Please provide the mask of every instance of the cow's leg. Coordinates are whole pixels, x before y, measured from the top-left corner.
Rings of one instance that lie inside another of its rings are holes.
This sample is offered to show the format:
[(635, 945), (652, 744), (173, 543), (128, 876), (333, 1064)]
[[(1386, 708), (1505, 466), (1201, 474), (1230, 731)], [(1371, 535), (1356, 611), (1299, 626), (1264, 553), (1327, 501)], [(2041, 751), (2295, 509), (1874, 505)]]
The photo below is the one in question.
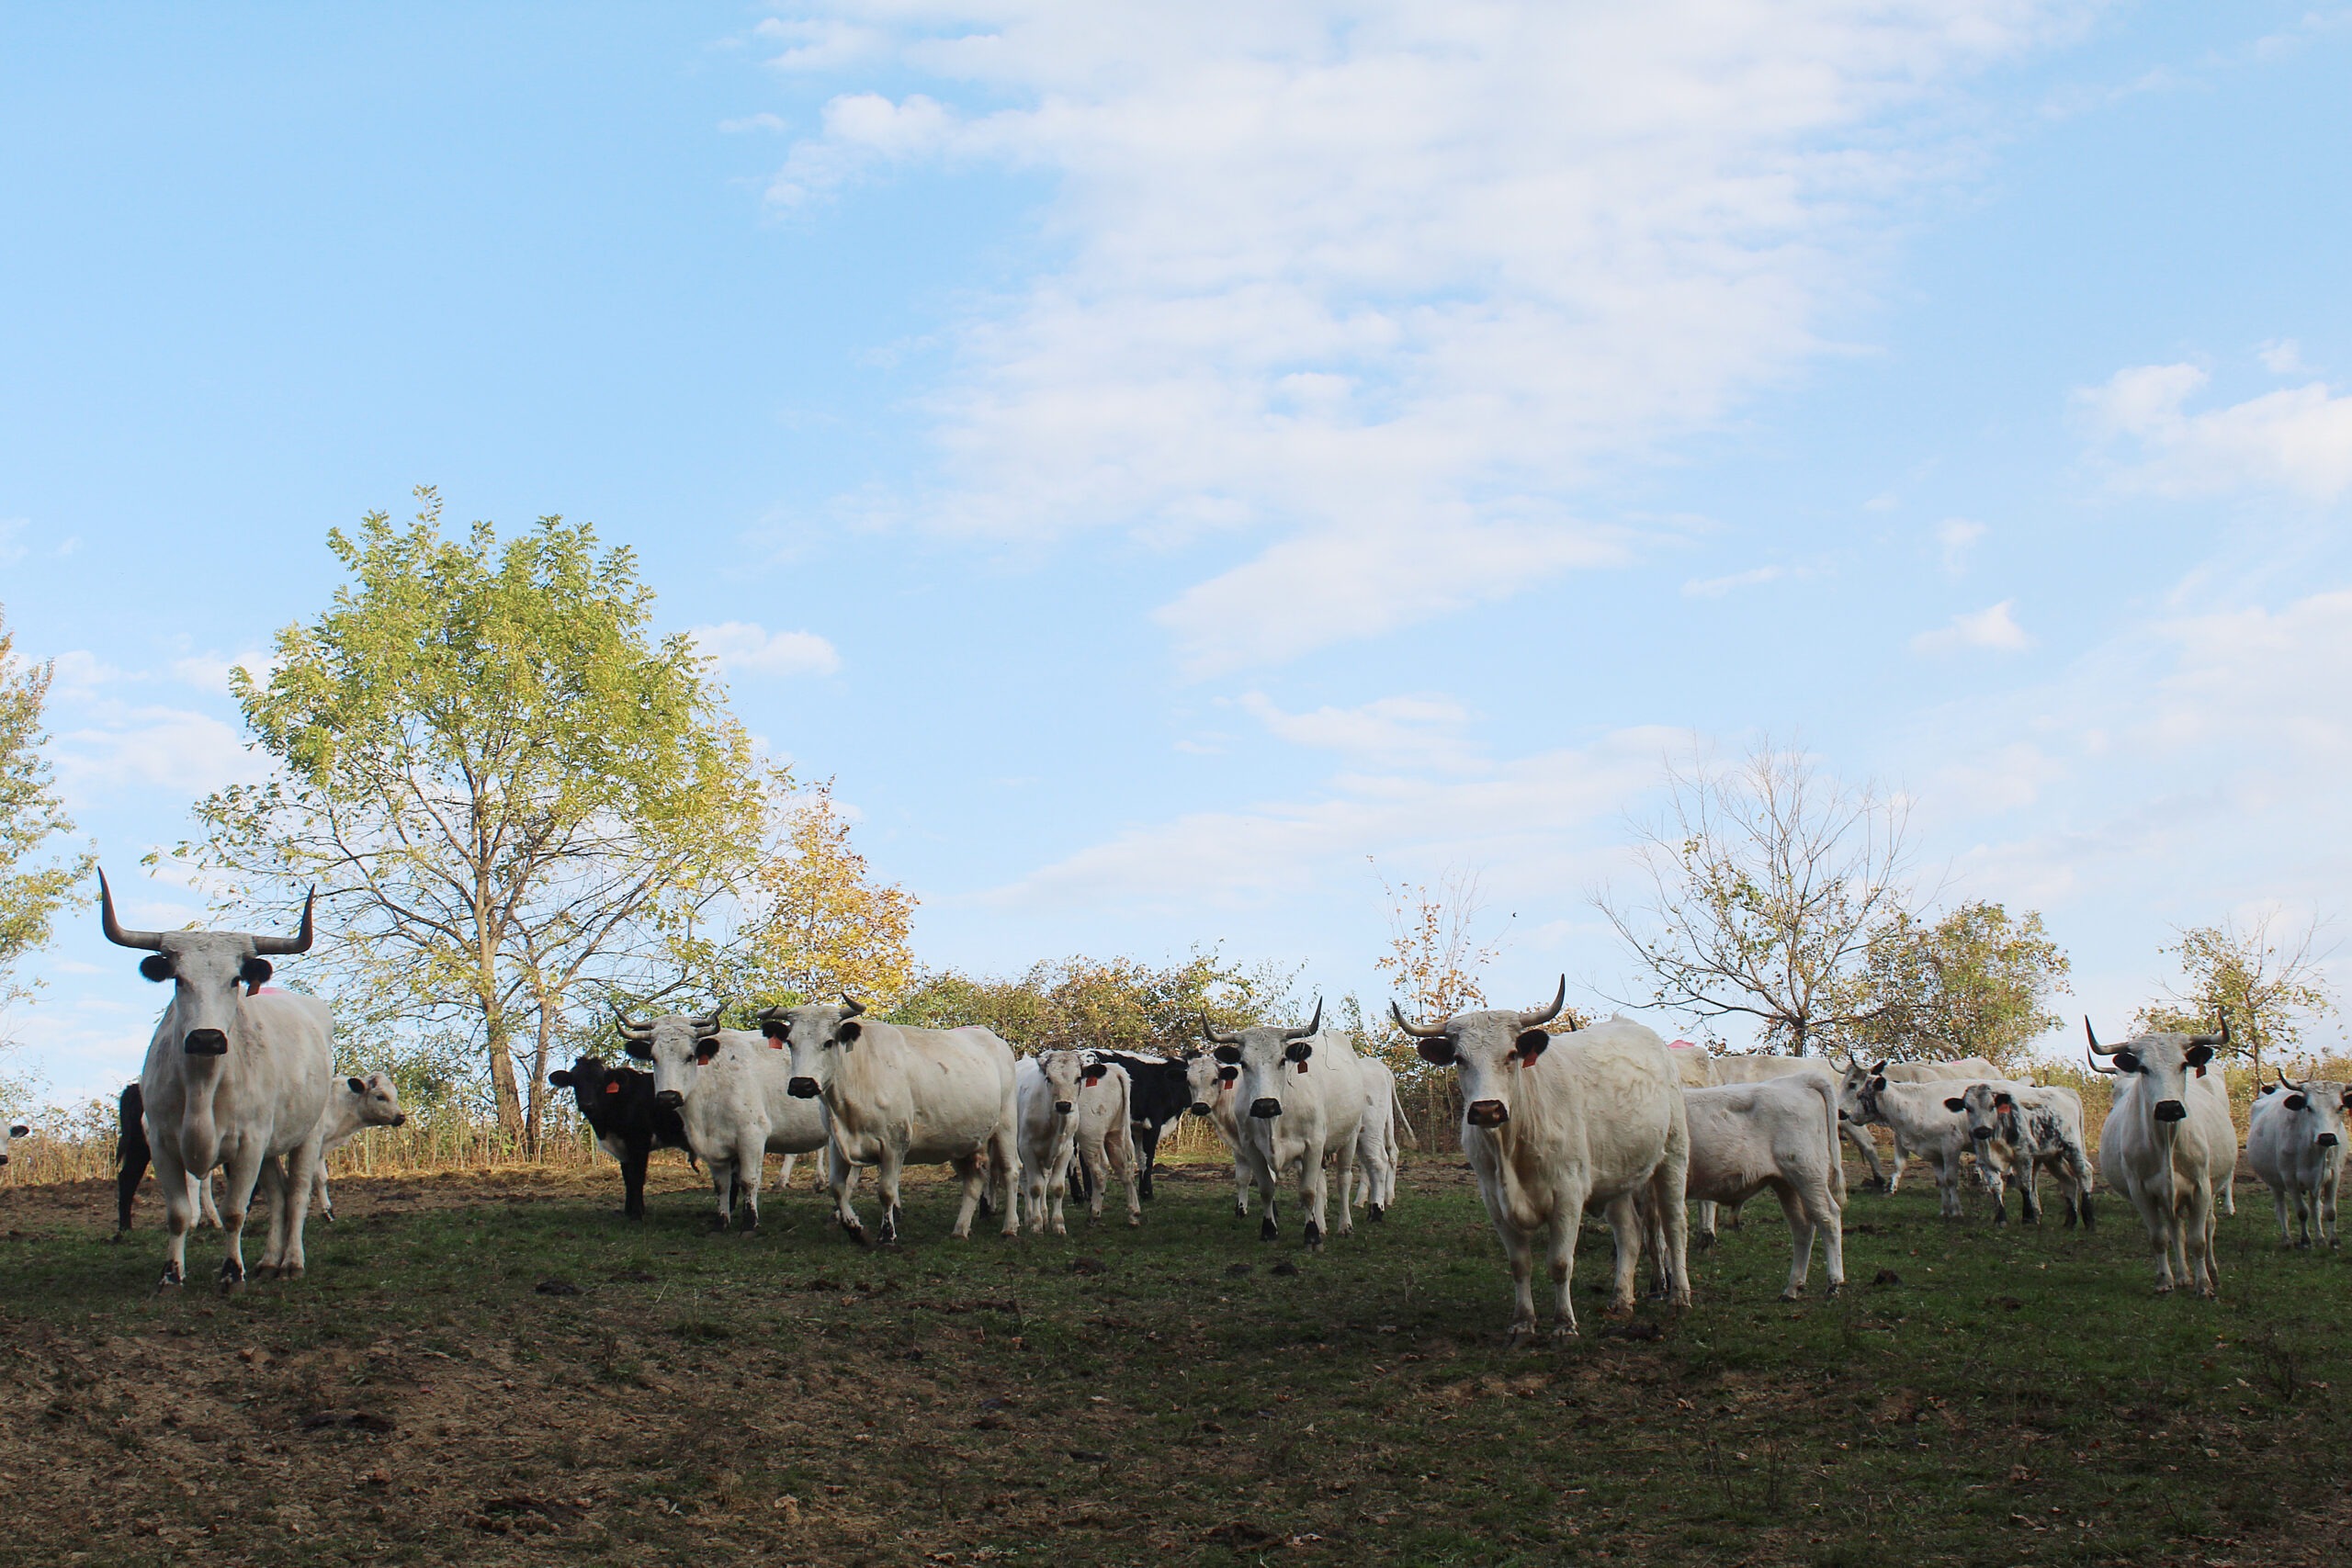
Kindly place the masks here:
[(2038, 1160), (2029, 1158), (2022, 1163), (2018, 1179), (2020, 1200), (2020, 1224), (2039, 1225), (2041, 1220), (2042, 1210), (2038, 1192), (2040, 1172)]
[(1253, 1156), (1251, 1160), (1253, 1181), (1260, 1193), (1261, 1214), (1261, 1237), (1263, 1242), (1272, 1242), (1278, 1237), (1278, 1217), (1276, 1198), (1277, 1178), (1270, 1161), (1258, 1159)]
[[(903, 1168), (903, 1151), (886, 1142), (880, 1149), (876, 1166), (876, 1190), (881, 1207), (881, 1217), (876, 1235), (877, 1242), (882, 1245), (894, 1245), (898, 1239), (900, 1213), (900, 1182)], [(968, 1235), (968, 1223), (951, 1231), (951, 1235), (960, 1239)]]
[[(322, 1152), (312, 1180), (311, 1197), (315, 1199), (316, 1205), (322, 1218), (329, 1224), (334, 1224), (331, 1192), (328, 1188), (325, 1156)], [(309, 1202), (306, 1199), (306, 1213)]]
[(1106, 1138), (1106, 1152), (1117, 1174), (1121, 1176), (1125, 1189), (1128, 1223), (1131, 1227), (1141, 1225), (1142, 1218), (1139, 1187), (1139, 1164), (1133, 1146), (1131, 1132), (1125, 1128), (1114, 1128)]
[(2006, 1212), (2006, 1179), (2003, 1172), (1989, 1164), (1984, 1164), (1979, 1167), (1985, 1186), (1992, 1199), (1994, 1223), (1997, 1225), (2006, 1224), (2007, 1218)]
[(212, 1173), (208, 1173), (194, 1179), (197, 1198), (203, 1224), (210, 1228), (222, 1229), (222, 1221), (215, 1201)]
[(1319, 1250), (1323, 1245), (1328, 1219), (1329, 1185), (1323, 1159), (1325, 1150), (1317, 1144), (1309, 1143), (1303, 1156), (1300, 1167), (1299, 1193), (1304, 1217), (1303, 1242), (1309, 1250)]
[(757, 1231), (759, 1224), (759, 1195), (764, 1180), (766, 1131), (754, 1127), (739, 1146), (736, 1160), (737, 1180), (736, 1198), (748, 1213), (744, 1228), (748, 1231)]
[(1781, 1299), (1787, 1301), (1802, 1300), (1805, 1292), (1816, 1225), (1814, 1213), (1792, 1183), (1779, 1180), (1771, 1184), (1791, 1235), (1792, 1259), (1789, 1276)]
[(2222, 1177), (2219, 1186), (2219, 1208), (2222, 1214), (2233, 1217), (2235, 1213), (2234, 1197), (2234, 1166)]
[(2280, 1233), (2282, 1246), (2291, 1249), (2295, 1244), (2293, 1225), (2290, 1212), (2290, 1201), (2286, 1184), (2281, 1183), (2271, 1188), (2276, 1220)]
[(1935, 1163), (1935, 1173), (1939, 1194), (1939, 1215), (1946, 1218), (1963, 1218), (1964, 1211), (1960, 1190), (1962, 1172), (1961, 1163), (1957, 1156), (1948, 1152), (1944, 1157)]
[(1874, 1139), (1865, 1126), (1841, 1118), (1838, 1129), (1841, 1141), (1852, 1145), (1869, 1169), (1872, 1185), (1883, 1189), (1886, 1185), (1886, 1175), (1882, 1166)]
[[(288, 1155), (281, 1186), (275, 1201), (277, 1213), (283, 1214), (283, 1230), (277, 1264), (278, 1276), (287, 1279), (300, 1278), (307, 1263), (304, 1241), (309, 1195), (318, 1178), (324, 1156), (315, 1139), (297, 1147)], [(274, 1159), (269, 1165), (274, 1172), (277, 1163)]]
[(1344, 1236), (1353, 1235), (1353, 1219), (1351, 1201), (1359, 1140), (1351, 1138), (1339, 1149), (1338, 1161), (1340, 1223), (1337, 1234)]
[(144, 1139), (125, 1138), (121, 1151), (121, 1161), (118, 1173), (118, 1236), (132, 1229), (132, 1215), (136, 1191), (152, 1161), (152, 1153)]
[[(1506, 1250), (1513, 1291), (1513, 1312), (1507, 1332), (1507, 1342), (1515, 1345), (1533, 1337), (1537, 1330), (1532, 1291), (1532, 1235), (1510, 1225), (1498, 1225)], [(1564, 1285), (1560, 1292), (1564, 1327), (1555, 1323), (1555, 1333), (1575, 1334), (1573, 1310), (1566, 1304), (1566, 1292)], [(1553, 1247), (1555, 1280), (1562, 1279), (1557, 1241)], [(1575, 1232), (1574, 1224), (1567, 1224), (1569, 1262), (1572, 1266)]]
[(2331, 1248), (2338, 1247), (2337, 1223), (2337, 1195), (2338, 1179), (2336, 1171), (2324, 1172), (2319, 1193), (2321, 1230), (2325, 1245)]
[(853, 1204), (852, 1192), (855, 1166), (844, 1151), (836, 1146), (829, 1148), (829, 1166), (830, 1190), (834, 1201), (838, 1222), (847, 1234), (862, 1247), (868, 1242), (866, 1231)]
[(989, 1180), (1002, 1207), (1001, 1236), (1013, 1237), (1019, 1235), (1019, 1213), (1013, 1201), (1013, 1177), (1018, 1168), (1018, 1123), (1009, 1101), (1008, 1106), (989, 1143)]
[(731, 1226), (736, 1177), (732, 1151), (721, 1148), (709, 1155), (706, 1161), (707, 1171), (711, 1180), (715, 1201), (713, 1230), (723, 1232)]
[(166, 1140), (153, 1147), (153, 1157), (157, 1190), (164, 1203), (167, 1233), (166, 1254), (160, 1287), (180, 1286), (186, 1280), (185, 1252), (187, 1235), (195, 1224), (196, 1209), (188, 1176), (180, 1165), (177, 1150)]
[(1718, 1205), (1713, 1201), (1702, 1201), (1697, 1204), (1699, 1223), (1695, 1244), (1698, 1249), (1704, 1250), (1714, 1246), (1717, 1240), (1716, 1231)]
[(258, 1138), (241, 1140), (227, 1168), (225, 1205), (221, 1213), (225, 1253), (219, 1275), (223, 1285), (241, 1284), (247, 1277), (242, 1253), (243, 1230), (265, 1164), (264, 1145)]
[(2189, 1275), (2199, 1294), (2211, 1299), (2218, 1295), (2218, 1273), (2211, 1247), (2218, 1217), (2217, 1195), (2209, 1183), (2192, 1184), (2184, 1236), (2188, 1247)]
[(1250, 1212), (1250, 1176), (1243, 1160), (1237, 1152), (1233, 1163), (1235, 1188), (1235, 1213), (1237, 1218), (1247, 1218)]
[(780, 1167), (777, 1189), (780, 1194), (786, 1191), (788, 1188), (797, 1154), (786, 1152), (780, 1156)]
[(1134, 1136), (1140, 1170), (1139, 1181), (1142, 1199), (1148, 1201), (1154, 1197), (1153, 1174), (1156, 1168), (1156, 1153), (1162, 1128), (1147, 1120), (1131, 1121), (1130, 1130)]
[(620, 1162), (625, 1190), (625, 1216), (633, 1220), (642, 1220), (646, 1212), (644, 1192), (650, 1147), (628, 1145)]
[(1089, 1176), (1088, 1207), (1090, 1224), (1097, 1224), (1101, 1221), (1106, 1188), (1112, 1173), (1104, 1139), (1091, 1139), (1080, 1151), (1080, 1158), (1086, 1163)]
[(1670, 1304), (1678, 1310), (1687, 1310), (1691, 1304), (1692, 1295), (1688, 1257), (1688, 1209), (1683, 1197), (1687, 1190), (1690, 1153), (1686, 1137), (1682, 1143), (1670, 1143), (1664, 1158), (1650, 1179), (1653, 1197), (1664, 1212), (1667, 1253), (1673, 1279)]
[(957, 1220), (950, 1234), (968, 1237), (971, 1219), (978, 1208), (990, 1177), (981, 1150), (976, 1149), (950, 1162), (962, 1182)]

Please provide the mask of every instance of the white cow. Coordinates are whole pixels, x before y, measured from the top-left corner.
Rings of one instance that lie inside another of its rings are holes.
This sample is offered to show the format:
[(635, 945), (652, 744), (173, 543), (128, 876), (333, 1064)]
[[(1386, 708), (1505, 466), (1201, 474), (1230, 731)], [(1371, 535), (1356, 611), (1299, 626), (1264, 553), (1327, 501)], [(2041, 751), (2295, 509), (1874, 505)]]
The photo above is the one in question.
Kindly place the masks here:
[(403, 1125), (406, 1118), (391, 1078), (381, 1073), (341, 1077), (331, 1087), (321, 1129), (321, 1158), (306, 1202), (314, 1201), (324, 1220), (334, 1224), (334, 1216), (327, 1183), (325, 1156), (350, 1143), (359, 1133), (369, 1127)]
[(306, 1200), (320, 1159), (320, 1132), (333, 1066), (331, 1010), (314, 998), (281, 991), (256, 995), (273, 972), (265, 955), (307, 952), (313, 938), (312, 901), (306, 898), (300, 931), (290, 940), (224, 931), (126, 931), (116, 919), (107, 882), (100, 874), (102, 931), (116, 944), (149, 952), (140, 972), (153, 982), (173, 981), (175, 989), (151, 1041), (141, 1079), (144, 1119), (170, 1228), (163, 1283), (184, 1282), (186, 1236), (194, 1218), (190, 1177), (201, 1179), (218, 1165), (227, 1170), (223, 1226), (226, 1252), (219, 1274), (225, 1286), (245, 1279), (241, 1234), (258, 1185), (269, 1202), (270, 1228), (261, 1269), (290, 1278), (302, 1273)]
[[(1762, 1054), (1726, 1054), (1707, 1058), (1703, 1063), (1688, 1061), (1689, 1050), (1674, 1051), (1686, 1088), (1703, 1066), (1709, 1081), (1696, 1087), (1719, 1087), (1770, 1082), (1793, 1077), (1817, 1077), (1835, 1085), (1835, 1070), (1823, 1059)], [(1852, 1143), (1869, 1166), (1875, 1182), (1882, 1179), (1876, 1146), (1866, 1129), (1840, 1121), (1839, 1134)], [(1696, 1245), (1702, 1250), (1715, 1244), (1718, 1205), (1712, 1201), (1702, 1202)], [(1726, 1228), (1739, 1228), (1740, 1204), (1724, 1204), (1723, 1222)]]
[(2006, 1187), (2014, 1184), (2020, 1190), (2022, 1223), (2040, 1224), (2038, 1176), (2045, 1168), (2056, 1178), (2065, 1206), (2065, 1224), (2093, 1225), (2093, 1174), (2085, 1142), (2080, 1094), (2068, 1086), (2007, 1086), (1974, 1082), (1954, 1098), (1947, 1092), (1944, 1107), (1964, 1118), (1980, 1172), (1994, 1200), (1996, 1224), (2006, 1223)]
[[(1804, 1293), (1815, 1233), (1823, 1239), (1829, 1295), (1835, 1295), (1845, 1283), (1842, 1252), (1842, 1211), (1846, 1197), (1836, 1090), (1827, 1075), (1798, 1074), (1754, 1083), (1683, 1090), (1690, 1149), (1686, 1190), (1688, 1201), (1737, 1205), (1769, 1188), (1779, 1200), (1791, 1232), (1792, 1262), (1783, 1299), (1799, 1300)], [(1660, 1239), (1658, 1213), (1651, 1211), (1648, 1224), (1653, 1239)]]
[[(2252, 1109), (2245, 1151), (2249, 1165), (2270, 1190), (2283, 1242), (2297, 1247), (2311, 1247), (2314, 1224), (2328, 1247), (2337, 1247), (2337, 1191), (2344, 1154), (2345, 1111), (2352, 1109), (2352, 1088), (2316, 1079), (2297, 1083), (2279, 1074), (2277, 1089), (2258, 1096)], [(2290, 1205), (2296, 1226), (2289, 1226)]]
[(1129, 1126), (1130, 1084), (1124, 1068), (1091, 1053), (1063, 1049), (1020, 1060), (1016, 1071), (1022, 1169), (1021, 1192), (1030, 1230), (1065, 1235), (1063, 1204), (1074, 1166), (1085, 1183), (1090, 1220), (1100, 1221), (1107, 1179), (1114, 1172), (1125, 1181), (1129, 1225), (1141, 1224), (1137, 1167)]
[[(10, 1124), (6, 1129), (5, 1140), (0, 1140), (0, 1149), (20, 1138), (29, 1135), (31, 1130), (28, 1124)], [(0, 1166), (8, 1163), (8, 1156), (4, 1152), (0, 1152)]]
[(1395, 1203), (1400, 1128), (1405, 1141), (1418, 1142), (1402, 1108), (1393, 1071), (1378, 1056), (1366, 1055), (1360, 1057), (1367, 1087), (1367, 1107), (1358, 1139), (1354, 1197), (1365, 1203), (1367, 1220), (1377, 1223)]
[(746, 1230), (757, 1230), (766, 1153), (783, 1156), (780, 1188), (788, 1183), (796, 1156), (828, 1147), (828, 1133), (822, 1106), (791, 1093), (791, 1065), (781, 1046), (761, 1032), (719, 1029), (720, 1008), (701, 1016), (669, 1014), (641, 1022), (621, 1016), (618, 1030), (628, 1055), (653, 1066), (655, 1103), (678, 1112), (689, 1149), (704, 1162), (713, 1185), (716, 1230), (729, 1229), (739, 1202), (747, 1213)]
[(2086, 1018), (2086, 1031), (2093, 1055), (2109, 1057), (2120, 1080), (2098, 1145), (2098, 1176), (2138, 1209), (2154, 1249), (2158, 1293), (2184, 1285), (2209, 1298), (2217, 1293), (2218, 1275), (2211, 1255), (2219, 1194), (2239, 1152), (2223, 1078), (2206, 1070), (2219, 1049), (2229, 1043), (2226, 1017), (2220, 1033), (2207, 1036), (2168, 1032), (2141, 1035), (2110, 1052), (2098, 1047)]
[(878, 1238), (886, 1244), (897, 1240), (900, 1173), (907, 1164), (949, 1163), (964, 1179), (963, 1197), (952, 1235), (966, 1238), (984, 1189), (992, 1186), (1005, 1236), (1019, 1235), (1015, 1186), (1019, 1162), (1015, 1059), (1010, 1047), (991, 1032), (975, 1025), (949, 1030), (906, 1028), (860, 1017), (865, 1009), (844, 995), (842, 1005), (812, 1004), (762, 1012), (763, 1028), (790, 1045), (790, 1093), (805, 1100), (821, 1100), (830, 1121), (832, 1191), (840, 1224), (863, 1246), (867, 1234), (851, 1201), (849, 1181), (854, 1166), (875, 1166), (884, 1208)]
[[(1840, 1077), (1841, 1103), (1850, 1107), (1857, 1085), (1874, 1076), (1884, 1077), (1890, 1083), (1907, 1084), (1955, 1081), (1987, 1081), (2002, 1077), (2000, 1071), (1985, 1058), (1973, 1056), (1948, 1060), (1880, 1061), (1867, 1068), (1849, 1057), (1842, 1066), (1831, 1069)], [(1846, 1136), (1861, 1152), (1876, 1185), (1890, 1195), (1898, 1190), (1909, 1157), (1919, 1151), (1907, 1147), (1899, 1133), (1894, 1134), (1892, 1168), (1882, 1173), (1875, 1146), (1864, 1124), (1849, 1119), (1841, 1127)]]
[[(1934, 1082), (1897, 1082), (1876, 1071), (1858, 1081), (1849, 1075), (1840, 1085), (1840, 1112), (1850, 1124), (1886, 1125), (1894, 1134), (1899, 1150), (1925, 1158), (1935, 1177), (1939, 1193), (1939, 1214), (1950, 1219), (1964, 1216), (1960, 1191), (1963, 1156), (1973, 1145), (1966, 1116), (1948, 1107), (1952, 1084)], [(1993, 1088), (2016, 1091), (2028, 1086), (1996, 1078)]]
[(1239, 1066), (1220, 1063), (1212, 1053), (1200, 1053), (1185, 1058), (1192, 1100), (1189, 1114), (1208, 1119), (1232, 1155), (1235, 1184), (1235, 1214), (1246, 1218), (1249, 1213), (1250, 1176), (1242, 1153), (1240, 1134), (1235, 1102), (1235, 1088), (1239, 1077)]
[(1338, 1235), (1352, 1235), (1352, 1178), (1362, 1128), (1370, 1102), (1370, 1091), (1352, 1034), (1320, 1030), (1320, 1000), (1312, 1021), (1303, 1028), (1256, 1025), (1228, 1034), (1204, 1029), (1218, 1061), (1240, 1069), (1234, 1092), (1241, 1158), (1263, 1201), (1261, 1239), (1272, 1241), (1279, 1235), (1275, 1185), (1295, 1168), (1305, 1220), (1303, 1240), (1311, 1250), (1324, 1245), (1330, 1186), (1326, 1174), (1327, 1161), (1336, 1168), (1340, 1212)]
[(1578, 1231), (1588, 1204), (1602, 1205), (1617, 1244), (1611, 1314), (1630, 1314), (1644, 1235), (1637, 1205), (1645, 1199), (1661, 1213), (1671, 1299), (1677, 1307), (1688, 1306), (1685, 1195), (1690, 1136), (1679, 1074), (1663, 1041), (1648, 1029), (1621, 1018), (1566, 1034), (1556, 1044), (1541, 1026), (1560, 1013), (1565, 998), (1565, 976), (1553, 1004), (1526, 1011), (1484, 1010), (1457, 1014), (1438, 1026), (1411, 1024), (1392, 1003), (1392, 1013), (1427, 1061), (1455, 1066), (1465, 1108), (1462, 1141), (1488, 1212), (1508, 1254), (1515, 1297), (1509, 1336), (1515, 1342), (1533, 1335), (1536, 1325), (1531, 1282), (1533, 1239), (1548, 1230), (1550, 1271), (1556, 1293), (1554, 1336), (1577, 1333), (1569, 1289)]

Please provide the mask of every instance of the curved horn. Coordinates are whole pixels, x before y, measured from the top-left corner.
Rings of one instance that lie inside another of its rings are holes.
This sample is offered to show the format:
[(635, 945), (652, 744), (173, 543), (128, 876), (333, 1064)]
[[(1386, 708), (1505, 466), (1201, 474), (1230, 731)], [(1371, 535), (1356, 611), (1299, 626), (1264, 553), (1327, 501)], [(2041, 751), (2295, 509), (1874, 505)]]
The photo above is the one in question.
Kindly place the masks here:
[(854, 1000), (844, 991), (842, 996), (844, 1010), (841, 1016), (843, 1021), (858, 1016), (866, 1010), (864, 1005)]
[(1410, 1037), (1420, 1039), (1433, 1039), (1445, 1037), (1447, 1031), (1443, 1024), (1432, 1027), (1419, 1026), (1408, 1021), (1396, 1002), (1392, 999), (1391, 1008), (1392, 1016), (1398, 1028)]
[(2119, 1076), (2119, 1070), (2112, 1067), (2101, 1066), (2096, 1057), (2086, 1055), (2086, 1063), (2094, 1072), (2106, 1076)]
[(1294, 1040), (1309, 1037), (1319, 1032), (1323, 1004), (1322, 999), (1318, 998), (1315, 1012), (1309, 1024), (1302, 1028), (1286, 1028), (1282, 1036), (1286, 1040)]
[(160, 952), (163, 941), (163, 932), (128, 930), (119, 925), (116, 919), (106, 877), (102, 870), (98, 873), (101, 887), (101, 915), (103, 934), (113, 943), (130, 948)]
[(1562, 973), (1554, 1001), (1548, 1006), (1519, 1013), (1521, 1030), (1531, 1029), (1548, 1021), (1559, 1014), (1565, 1004), (1565, 974)]
[(697, 1034), (707, 1034), (717, 1032), (726, 1006), (723, 1000), (716, 1001), (710, 1012), (700, 1015), (690, 1015), (689, 1022)]
[(650, 1021), (640, 1023), (631, 1019), (625, 1009), (616, 1003), (611, 1004), (616, 1016), (620, 1033), (627, 1039), (640, 1041), (650, 1040), (652, 1033), (652, 1025)]
[(315, 886), (307, 893), (299, 930), (293, 938), (255, 936), (253, 940), (254, 952), (258, 954), (299, 954), (311, 949), (314, 936), (313, 915)]
[(1243, 1041), (1238, 1033), (1222, 1033), (1215, 1030), (1204, 1014), (1200, 1021), (1203, 1038), (1211, 1044), (1240, 1044)]
[(2098, 1042), (2089, 1019), (2086, 1016), (2084, 1021), (2089, 1051), (2097, 1055), (2110, 1056), (2116, 1053), (2100, 1046)]

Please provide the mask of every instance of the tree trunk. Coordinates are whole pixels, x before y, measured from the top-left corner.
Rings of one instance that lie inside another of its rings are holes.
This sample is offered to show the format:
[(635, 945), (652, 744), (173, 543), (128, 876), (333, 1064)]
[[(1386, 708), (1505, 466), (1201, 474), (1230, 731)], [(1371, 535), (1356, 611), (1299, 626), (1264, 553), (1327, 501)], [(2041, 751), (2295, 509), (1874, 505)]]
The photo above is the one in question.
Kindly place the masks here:
[(499, 1127), (507, 1137), (519, 1140), (524, 1133), (522, 1106), (510, 1047), (511, 1035), (503, 1010), (493, 1006), (486, 1014), (486, 1040)]
[(548, 1062), (556, 1014), (543, 997), (539, 1004), (535, 1045), (531, 1059), (527, 1102), (528, 1111), (524, 1137), (526, 1151), (536, 1159), (540, 1153), (545, 1117)]

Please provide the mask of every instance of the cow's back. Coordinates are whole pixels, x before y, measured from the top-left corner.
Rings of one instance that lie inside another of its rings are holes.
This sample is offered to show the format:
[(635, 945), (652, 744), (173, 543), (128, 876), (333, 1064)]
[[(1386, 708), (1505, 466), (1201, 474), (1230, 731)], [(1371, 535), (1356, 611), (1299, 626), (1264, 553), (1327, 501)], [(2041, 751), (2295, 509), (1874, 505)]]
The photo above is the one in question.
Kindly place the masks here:
[[(1795, 1076), (1812, 1075), (1834, 1080), (1834, 1068), (1819, 1058), (1757, 1055), (1715, 1056), (1707, 1064), (1713, 1086), (1758, 1083)], [(1669, 1052), (1675, 1057), (1685, 1054)]]
[(1592, 1178), (1591, 1193), (1595, 1200), (1625, 1190), (1646, 1179), (1678, 1134), (1686, 1142), (1688, 1124), (1679, 1074), (1663, 1040), (1648, 1028), (1624, 1020), (1612, 1020), (1557, 1038), (1538, 1062), (1539, 1067), (1558, 1055), (1566, 1081), (1556, 1085), (1541, 1070), (1526, 1074), (1538, 1098), (1546, 1100), (1542, 1118), (1546, 1134), (1580, 1148)]
[(907, 1158), (919, 1163), (957, 1156), (984, 1143), (1014, 1104), (1016, 1060), (1010, 1047), (990, 1031), (976, 1025), (947, 1030), (884, 1026), (896, 1035), (895, 1069), (905, 1092), (909, 1140)]
[(1919, 1084), (1956, 1080), (1986, 1081), (2000, 1079), (2006, 1076), (1985, 1058), (1972, 1056), (1947, 1060), (1919, 1060), (1888, 1063), (1883, 1073), (1890, 1082)]

